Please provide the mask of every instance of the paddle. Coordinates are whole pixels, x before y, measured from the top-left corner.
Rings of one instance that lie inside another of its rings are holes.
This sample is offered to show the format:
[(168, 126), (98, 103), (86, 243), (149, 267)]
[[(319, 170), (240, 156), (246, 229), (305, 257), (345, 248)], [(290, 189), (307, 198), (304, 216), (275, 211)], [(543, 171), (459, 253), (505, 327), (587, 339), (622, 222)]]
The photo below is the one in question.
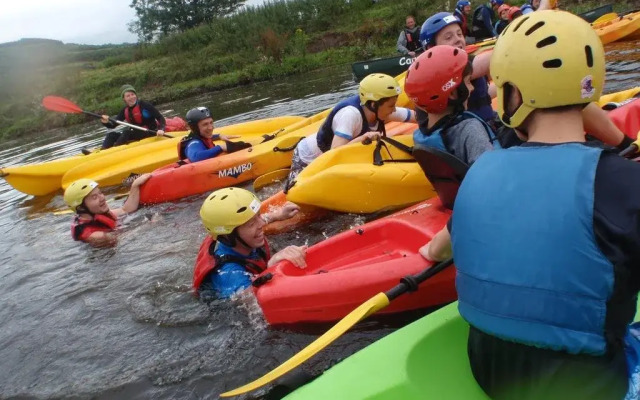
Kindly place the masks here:
[[(67, 99), (56, 96), (45, 96), (42, 101), (42, 105), (48, 110), (57, 112), (78, 114), (82, 113), (88, 115), (98, 118), (102, 118), (102, 115), (84, 110), (74, 103)], [(125, 122), (109, 118), (111, 122), (138, 130), (150, 133), (156, 133), (158, 131), (152, 130)], [(166, 134), (161, 135), (172, 139), (174, 137), (165, 133)]]
[(387, 291), (379, 293), (361, 305), (345, 317), (324, 334), (301, 351), (270, 372), (256, 380), (239, 388), (221, 394), (220, 397), (229, 397), (239, 395), (254, 390), (271, 382), (297, 367), (330, 344), (358, 322), (362, 320), (387, 306), (392, 300), (409, 291), (416, 291), (419, 284), (430, 278), (445, 269), (454, 262), (451, 258), (414, 275), (408, 276), (401, 279), (401, 283)]
[(290, 168), (284, 168), (286, 169), (281, 169), (270, 172), (260, 176), (254, 180), (253, 185), (254, 192), (258, 191), (264, 187), (276, 182), (283, 181), (281, 180), (286, 179), (290, 172)]

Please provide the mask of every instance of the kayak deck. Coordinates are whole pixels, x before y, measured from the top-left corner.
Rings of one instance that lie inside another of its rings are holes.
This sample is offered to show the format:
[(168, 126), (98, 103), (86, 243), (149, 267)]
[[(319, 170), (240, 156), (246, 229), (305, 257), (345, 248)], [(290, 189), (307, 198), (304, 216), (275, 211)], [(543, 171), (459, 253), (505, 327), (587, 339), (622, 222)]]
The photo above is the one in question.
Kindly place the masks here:
[(466, 400), (488, 399), (473, 377), (468, 360), (466, 346), (469, 326), (459, 315), (457, 309), (457, 303), (453, 303), (436, 312), (413, 323), (392, 334), (387, 336), (348, 358), (327, 371), (319, 378), (300, 388), (284, 399), (290, 400), (313, 399), (352, 400), (359, 399), (383, 400), (400, 399)]

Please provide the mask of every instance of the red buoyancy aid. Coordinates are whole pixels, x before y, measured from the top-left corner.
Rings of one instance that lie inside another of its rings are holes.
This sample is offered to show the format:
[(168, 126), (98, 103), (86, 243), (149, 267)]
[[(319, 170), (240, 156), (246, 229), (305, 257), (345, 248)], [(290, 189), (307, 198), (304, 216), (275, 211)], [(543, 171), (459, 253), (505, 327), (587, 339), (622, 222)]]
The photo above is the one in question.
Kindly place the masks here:
[(195, 265), (193, 279), (193, 288), (197, 291), (210, 273), (221, 267), (225, 264), (231, 262), (241, 264), (251, 273), (256, 275), (266, 270), (268, 261), (271, 257), (271, 253), (270, 248), (266, 239), (263, 248), (259, 249), (262, 258), (257, 260), (228, 256), (224, 256), (218, 260), (214, 257), (215, 241), (211, 236), (207, 236), (201, 245), (198, 254)]
[(143, 126), (143, 120), (142, 111), (138, 102), (134, 107), (130, 108), (131, 107), (125, 107), (124, 112), (126, 122), (140, 126)]
[(71, 227), (71, 234), (73, 239), (79, 241), (84, 241), (95, 232), (109, 232), (115, 230), (117, 223), (117, 217), (110, 212), (107, 214), (102, 214), (94, 215), (92, 219), (87, 221), (81, 221), (78, 216), (75, 217)]

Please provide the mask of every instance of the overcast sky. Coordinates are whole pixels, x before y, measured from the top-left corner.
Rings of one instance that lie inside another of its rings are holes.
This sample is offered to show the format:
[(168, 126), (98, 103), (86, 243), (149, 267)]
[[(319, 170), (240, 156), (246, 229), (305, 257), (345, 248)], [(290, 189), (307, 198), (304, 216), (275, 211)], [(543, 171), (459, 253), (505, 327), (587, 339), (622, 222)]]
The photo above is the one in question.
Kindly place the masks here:
[[(2, 0), (0, 12), (0, 43), (15, 41), (24, 38), (41, 38), (61, 40), (66, 43), (95, 44), (136, 42), (136, 36), (129, 32), (127, 28), (127, 23), (135, 19), (135, 11), (129, 7), (131, 0), (22, 0), (12, 1)], [(249, 0), (244, 4), (251, 5), (261, 4), (264, 0)]]

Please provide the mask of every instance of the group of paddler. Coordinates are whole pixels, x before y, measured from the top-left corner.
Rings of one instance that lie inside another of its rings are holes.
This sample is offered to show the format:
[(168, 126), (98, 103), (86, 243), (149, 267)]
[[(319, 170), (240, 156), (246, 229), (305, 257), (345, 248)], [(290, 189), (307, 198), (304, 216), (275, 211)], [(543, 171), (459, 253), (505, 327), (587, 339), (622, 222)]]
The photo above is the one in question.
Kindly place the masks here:
[[(471, 326), (467, 351), (474, 376), (486, 394), (495, 399), (551, 399), (560, 398), (607, 399), (637, 398), (638, 385), (630, 384), (638, 370), (638, 360), (624, 354), (635, 340), (627, 328), (635, 313), (640, 279), (640, 165), (616, 154), (632, 143), (595, 104), (603, 91), (605, 72), (604, 50), (598, 36), (585, 21), (567, 12), (544, 10), (546, 1), (533, 1), (531, 7), (541, 9), (505, 26), (493, 50), (471, 57), (465, 51), (464, 21), (449, 13), (436, 13), (421, 25), (419, 39), (426, 49), (409, 68), (404, 89), (418, 112), (394, 106), (402, 88), (394, 78), (383, 74), (370, 75), (361, 82), (358, 94), (337, 104), (317, 133), (301, 141), (294, 152), (289, 185), (299, 171), (321, 154), (344, 144), (383, 137), (385, 121), (421, 121), (420, 128), (414, 134), (414, 149), (431, 148), (445, 151), (471, 166), (460, 188), (449, 224), (419, 251), (430, 262), (455, 257), (460, 314)], [(214, 240), (209, 250), (216, 262), (197, 279), (200, 292), (223, 298), (250, 286), (252, 277), (279, 261), (287, 260), (304, 269), (306, 247), (292, 245), (272, 255), (262, 230), (266, 223), (295, 216), (300, 209), (293, 202), (267, 215), (260, 214), (260, 202), (254, 194), (241, 188), (224, 188), (211, 193), (200, 208), (201, 221)], [(65, 201), (76, 213), (73, 237), (94, 244), (111, 244), (117, 216), (137, 209), (139, 188), (149, 176), (145, 174), (134, 181), (128, 201), (121, 208), (110, 211), (96, 183), (84, 180), (72, 184), (65, 192)], [(195, 108), (186, 115), (192, 131), (180, 148), (181, 157), (197, 161), (231, 149), (212, 146), (213, 120), (207, 108)], [(491, 109), (491, 98), (497, 95), (497, 114)], [(600, 140), (586, 142), (585, 131)]]

